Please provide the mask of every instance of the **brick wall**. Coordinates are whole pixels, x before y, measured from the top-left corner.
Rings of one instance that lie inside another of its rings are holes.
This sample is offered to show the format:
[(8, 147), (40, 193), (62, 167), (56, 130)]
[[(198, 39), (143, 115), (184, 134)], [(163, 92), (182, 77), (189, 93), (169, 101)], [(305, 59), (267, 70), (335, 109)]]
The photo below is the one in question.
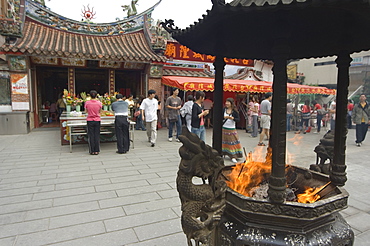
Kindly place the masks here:
[(160, 95), (161, 91), (161, 79), (159, 78), (149, 78), (148, 85), (148, 89), (154, 89), (156, 92), (156, 94)]

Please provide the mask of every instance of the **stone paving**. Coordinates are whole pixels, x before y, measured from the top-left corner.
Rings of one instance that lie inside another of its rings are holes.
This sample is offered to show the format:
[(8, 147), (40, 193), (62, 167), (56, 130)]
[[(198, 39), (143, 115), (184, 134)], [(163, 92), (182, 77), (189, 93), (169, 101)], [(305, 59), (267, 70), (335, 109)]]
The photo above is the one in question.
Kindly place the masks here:
[[(135, 149), (124, 155), (116, 155), (116, 143), (101, 143), (101, 154), (97, 156), (88, 155), (87, 145), (75, 145), (71, 154), (68, 146), (60, 146), (59, 129), (37, 129), (26, 135), (0, 136), (0, 246), (17, 245), (83, 245), (172, 246), (183, 246), (187, 245), (185, 236), (182, 231), (180, 221), (181, 212), (180, 203), (176, 189), (176, 174), (180, 158), (178, 152), (181, 143), (167, 141), (167, 129), (159, 129), (156, 147), (149, 147), (145, 132), (135, 131)], [(355, 246), (369, 245), (370, 237), (370, 181), (369, 177), (370, 143), (369, 137), (360, 148), (354, 145), (354, 130), (349, 130), (347, 149), (348, 181), (345, 188), (350, 194), (349, 207), (342, 213), (355, 232), (356, 237)], [(298, 135), (288, 132), (288, 150), (292, 155), (294, 165), (306, 167), (315, 162), (314, 148), (323, 134), (312, 134)], [(243, 146), (250, 152), (257, 145), (257, 140), (240, 129), (239, 134)], [(207, 143), (211, 144), (211, 130), (207, 130)], [(225, 158), (225, 164), (230, 165), (230, 160)], [(298, 140), (300, 145), (294, 145)]]

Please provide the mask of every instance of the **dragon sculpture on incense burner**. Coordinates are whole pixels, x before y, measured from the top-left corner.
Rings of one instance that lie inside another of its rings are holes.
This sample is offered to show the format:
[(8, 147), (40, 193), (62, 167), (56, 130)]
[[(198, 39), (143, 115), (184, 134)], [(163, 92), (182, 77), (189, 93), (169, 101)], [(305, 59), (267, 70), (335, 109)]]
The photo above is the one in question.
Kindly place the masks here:
[[(179, 150), (181, 160), (176, 182), (181, 202), (181, 207), (182, 211), (181, 222), (183, 230), (187, 237), (188, 246), (193, 246), (192, 240), (194, 240), (196, 245), (214, 245), (214, 233), (215, 229), (218, 224), (225, 207), (225, 202), (226, 182), (216, 179), (224, 166), (223, 160), (217, 151), (208, 146), (196, 135), (188, 131), (187, 127), (184, 127), (179, 138), (183, 145)], [(201, 178), (204, 184), (193, 184), (193, 177)]]

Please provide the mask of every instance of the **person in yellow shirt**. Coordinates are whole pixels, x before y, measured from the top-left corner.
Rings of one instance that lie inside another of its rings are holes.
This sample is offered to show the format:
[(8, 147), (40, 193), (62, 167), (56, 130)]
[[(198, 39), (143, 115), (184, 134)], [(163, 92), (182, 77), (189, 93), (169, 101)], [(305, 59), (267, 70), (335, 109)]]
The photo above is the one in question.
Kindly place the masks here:
[(352, 119), (354, 123), (355, 125), (356, 123), (356, 146), (361, 147), (362, 143), (364, 140), (366, 136), (370, 122), (370, 107), (366, 100), (366, 95), (362, 94), (359, 99), (360, 99), (359, 103), (355, 105), (355, 106), (352, 113)]

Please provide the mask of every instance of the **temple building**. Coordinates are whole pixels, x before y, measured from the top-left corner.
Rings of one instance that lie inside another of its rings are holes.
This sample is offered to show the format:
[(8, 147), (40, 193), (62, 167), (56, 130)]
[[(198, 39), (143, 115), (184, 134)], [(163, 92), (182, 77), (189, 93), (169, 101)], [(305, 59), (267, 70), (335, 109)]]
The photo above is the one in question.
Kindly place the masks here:
[(0, 85), (2, 89), (0, 93), (0, 114), (24, 113), (28, 112), (29, 129), (39, 127), (42, 121), (41, 111), (45, 102), (56, 102), (64, 88), (72, 94), (77, 94), (95, 89), (101, 94), (119, 92), (125, 95), (133, 94), (135, 96), (146, 95), (147, 89), (154, 89), (161, 92), (161, 79), (166, 58), (161, 53), (165, 48), (165, 42), (157, 37), (153, 38), (151, 30), (151, 14), (160, 1), (154, 6), (143, 12), (112, 23), (97, 24), (90, 22), (87, 16), (85, 21), (80, 22), (66, 18), (51, 11), (44, 5), (43, 1), (19, 0), (1, 0), (0, 19)]

